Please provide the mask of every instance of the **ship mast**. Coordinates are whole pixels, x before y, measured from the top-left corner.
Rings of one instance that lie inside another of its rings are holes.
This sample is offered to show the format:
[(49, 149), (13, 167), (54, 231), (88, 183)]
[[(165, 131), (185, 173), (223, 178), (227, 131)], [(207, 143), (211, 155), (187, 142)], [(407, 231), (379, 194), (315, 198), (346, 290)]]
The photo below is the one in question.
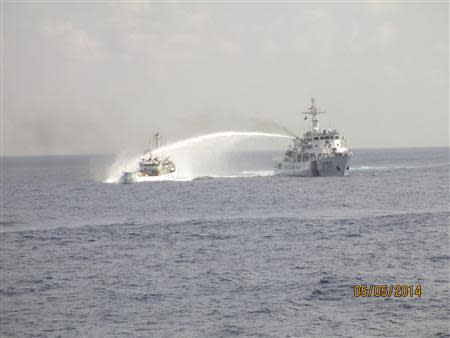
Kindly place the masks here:
[(320, 111), (315, 105), (315, 99), (313, 98), (311, 98), (311, 106), (307, 111), (303, 112), (303, 114), (312, 116), (312, 130), (316, 132), (320, 131), (319, 130), (319, 123), (318, 114), (321, 114), (326, 112), (324, 111)]
[(158, 131), (157, 133), (153, 135), (155, 146), (156, 149), (159, 148), (160, 144), (160, 136)]
[[(153, 135), (153, 141), (155, 150), (156, 149), (158, 149), (160, 145), (160, 135), (158, 131), (157, 133)], [(149, 148), (146, 152), (151, 158), (152, 154), (152, 140), (150, 140), (149, 144)]]

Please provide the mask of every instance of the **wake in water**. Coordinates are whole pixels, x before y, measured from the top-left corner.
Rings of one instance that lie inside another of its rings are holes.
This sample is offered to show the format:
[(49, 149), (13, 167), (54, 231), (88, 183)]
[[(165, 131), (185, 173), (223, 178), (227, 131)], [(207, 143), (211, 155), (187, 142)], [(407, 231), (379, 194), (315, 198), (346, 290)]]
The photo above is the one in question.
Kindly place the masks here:
[(352, 167), (352, 171), (377, 171), (392, 170), (415, 169), (432, 168), (434, 167), (449, 166), (450, 164), (437, 163), (435, 164), (400, 164), (378, 165), (364, 165), (354, 166)]
[[(235, 166), (226, 157), (228, 151), (236, 149), (238, 143), (255, 138), (293, 139), (293, 135), (270, 133), (256, 132), (223, 131), (190, 138), (172, 143), (161, 147), (153, 151), (153, 154), (162, 157), (169, 156), (174, 160), (177, 169), (174, 173), (167, 175), (148, 177), (139, 177), (135, 182), (150, 181), (175, 180), (191, 180), (197, 177), (226, 177), (249, 176), (249, 172), (244, 172), (240, 175), (236, 174)], [(138, 171), (138, 162), (142, 155), (137, 156), (120, 156), (111, 167), (105, 183), (120, 183), (120, 177), (124, 171)], [(254, 176), (267, 176), (267, 171), (259, 172), (254, 170)]]

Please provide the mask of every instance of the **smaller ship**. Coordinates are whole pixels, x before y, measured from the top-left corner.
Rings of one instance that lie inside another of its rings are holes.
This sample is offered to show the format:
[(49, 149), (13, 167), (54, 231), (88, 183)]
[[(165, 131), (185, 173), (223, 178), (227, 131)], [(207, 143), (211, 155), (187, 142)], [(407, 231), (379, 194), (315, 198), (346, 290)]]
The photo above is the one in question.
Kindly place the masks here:
[[(174, 162), (168, 157), (162, 158), (154, 155), (152, 151), (151, 142), (150, 144), (150, 148), (145, 151), (144, 155), (138, 163), (139, 167), (139, 170), (134, 172), (123, 172), (120, 181), (123, 183), (130, 183), (135, 182), (138, 178), (143, 177), (160, 176), (170, 174), (175, 172), (176, 168)], [(160, 136), (157, 132), (153, 137), (155, 146), (155, 150), (159, 148), (160, 144)]]
[(284, 157), (274, 160), (275, 173), (280, 175), (299, 176), (344, 176), (349, 169), (349, 164), (352, 154), (347, 147), (345, 138), (335, 129), (328, 129), (320, 130), (318, 115), (324, 113), (316, 107), (314, 98), (312, 98), (310, 107), (305, 113), (305, 121), (309, 115), (312, 120), (312, 128), (304, 133), (302, 138), (298, 136), (293, 140), (293, 144), (285, 153)]

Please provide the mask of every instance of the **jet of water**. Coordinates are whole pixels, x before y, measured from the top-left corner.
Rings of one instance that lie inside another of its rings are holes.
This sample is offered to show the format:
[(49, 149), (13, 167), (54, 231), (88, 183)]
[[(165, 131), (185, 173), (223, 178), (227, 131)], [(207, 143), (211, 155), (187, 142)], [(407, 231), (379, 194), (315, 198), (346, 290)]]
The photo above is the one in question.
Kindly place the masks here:
[[(235, 146), (236, 142), (255, 137), (293, 139), (292, 135), (260, 132), (230, 131), (222, 131), (198, 136), (182, 140), (159, 147), (151, 153), (155, 156), (164, 157), (169, 156), (174, 160), (177, 168), (176, 172), (166, 177), (166, 175), (142, 180), (163, 180), (168, 179), (181, 180), (192, 179), (196, 177), (209, 175), (214, 176), (230, 165), (224, 155), (225, 151), (230, 148)], [(110, 168), (108, 177), (104, 182), (111, 183), (115, 183), (119, 182), (123, 171), (134, 171), (138, 170), (138, 162), (142, 155), (126, 158), (120, 156)], [(226, 143), (220, 142), (223, 138), (227, 139)]]
[(176, 150), (183, 148), (189, 147), (196, 144), (213, 140), (220, 138), (239, 137), (261, 137), (284, 138), (291, 139), (295, 138), (291, 135), (270, 133), (258, 132), (248, 132), (226, 131), (222, 131), (224, 132), (219, 132), (208, 134), (198, 136), (175, 142), (159, 148), (153, 152), (156, 155), (169, 153)]

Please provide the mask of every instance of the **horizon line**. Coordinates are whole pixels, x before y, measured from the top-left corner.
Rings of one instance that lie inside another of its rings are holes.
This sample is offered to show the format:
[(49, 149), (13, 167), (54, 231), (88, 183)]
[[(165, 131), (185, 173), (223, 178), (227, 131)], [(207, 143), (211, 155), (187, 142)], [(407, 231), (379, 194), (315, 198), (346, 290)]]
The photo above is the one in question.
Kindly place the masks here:
[[(0, 154), (0, 158), (8, 158), (16, 157), (14, 158), (25, 157), (48, 157), (71, 156), (75, 157), (78, 156), (115, 156), (120, 154), (119, 152), (115, 153), (109, 152), (102, 153), (53, 153), (29, 154), (7, 154), (9, 155)], [(361, 150), (373, 150), (377, 149), (380, 150), (411, 149), (428, 149), (445, 148), (450, 149), (450, 145), (443, 146), (386, 146), (376, 147), (372, 146), (364, 147), (352, 147), (350, 151)], [(256, 149), (255, 152), (260, 151), (268, 151), (272, 149)], [(251, 152), (251, 150), (246, 150), (243, 152)], [(274, 151), (277, 149), (273, 149)], [(240, 151), (233, 151), (238, 152)], [(234, 152), (230, 151), (228, 152)]]

